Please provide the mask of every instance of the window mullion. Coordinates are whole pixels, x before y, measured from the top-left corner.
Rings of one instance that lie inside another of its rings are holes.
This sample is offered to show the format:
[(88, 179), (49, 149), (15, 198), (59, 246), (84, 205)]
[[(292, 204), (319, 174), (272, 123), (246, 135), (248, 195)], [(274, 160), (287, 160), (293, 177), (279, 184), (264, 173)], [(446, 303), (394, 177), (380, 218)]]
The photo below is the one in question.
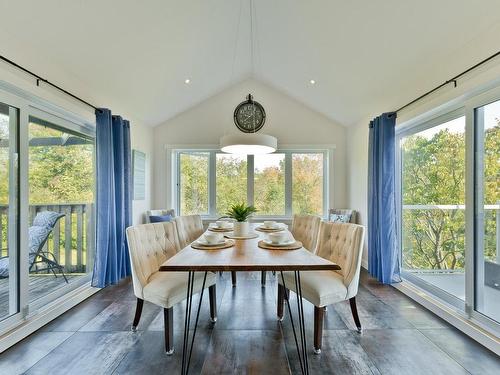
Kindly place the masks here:
[(247, 155), (247, 204), (250, 205), (254, 205), (254, 155)]
[(216, 151), (211, 151), (209, 155), (209, 212), (209, 216), (217, 216), (216, 207)]
[(292, 178), (292, 152), (286, 152), (285, 155), (285, 214), (288, 218), (292, 216)]

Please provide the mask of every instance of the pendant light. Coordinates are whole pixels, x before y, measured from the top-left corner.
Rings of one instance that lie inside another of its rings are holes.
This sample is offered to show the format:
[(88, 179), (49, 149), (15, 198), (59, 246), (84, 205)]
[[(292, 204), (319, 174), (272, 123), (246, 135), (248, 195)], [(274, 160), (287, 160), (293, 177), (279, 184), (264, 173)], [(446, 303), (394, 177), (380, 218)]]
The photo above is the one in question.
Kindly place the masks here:
[[(273, 136), (256, 132), (255, 116), (253, 116), (253, 132), (247, 133), (240, 132), (223, 136), (220, 140), (221, 151), (227, 153), (233, 154), (248, 155), (267, 154), (275, 152), (277, 148), (277, 138)], [(254, 69), (254, 49), (253, 47), (254, 35), (253, 14), (254, 10), (253, 1), (249, 0), (250, 16), (250, 50), (252, 73)], [(235, 47), (233, 63), (233, 71), (237, 48), (237, 43), (235, 43)], [(239, 21), (238, 23), (237, 37), (239, 40)], [(233, 72), (231, 72), (231, 82)]]

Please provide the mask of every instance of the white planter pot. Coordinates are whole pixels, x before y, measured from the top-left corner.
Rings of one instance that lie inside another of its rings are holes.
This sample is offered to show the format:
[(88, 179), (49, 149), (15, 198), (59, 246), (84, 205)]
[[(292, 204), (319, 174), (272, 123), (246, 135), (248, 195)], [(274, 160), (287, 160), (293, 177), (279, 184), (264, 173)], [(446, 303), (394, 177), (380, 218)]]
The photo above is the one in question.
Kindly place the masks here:
[(240, 237), (238, 236), (243, 236), (247, 235), (250, 231), (250, 226), (248, 221), (244, 221), (246, 222), (235, 222), (234, 225), (234, 235)]

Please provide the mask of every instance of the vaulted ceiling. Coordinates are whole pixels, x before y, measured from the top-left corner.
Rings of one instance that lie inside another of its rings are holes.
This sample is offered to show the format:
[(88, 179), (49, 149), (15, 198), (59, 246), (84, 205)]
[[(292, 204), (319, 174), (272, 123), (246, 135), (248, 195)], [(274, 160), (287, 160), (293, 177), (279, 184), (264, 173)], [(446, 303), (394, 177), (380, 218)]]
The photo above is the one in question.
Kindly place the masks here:
[(353, 124), (370, 115), (394, 109), (499, 49), (500, 5), (499, 0), (418, 0), (322, 0), (309, 1), (291, 0), (254, 0), (253, 64), (250, 55), (251, 42), (249, 0), (137, 1), (133, 0), (27, 1), (1, 1), (0, 8), (0, 53), (30, 68), (49, 79), (100, 105), (134, 114), (136, 118), (150, 125), (156, 125), (191, 107), (237, 82), (252, 76), (286, 93), (343, 125)]

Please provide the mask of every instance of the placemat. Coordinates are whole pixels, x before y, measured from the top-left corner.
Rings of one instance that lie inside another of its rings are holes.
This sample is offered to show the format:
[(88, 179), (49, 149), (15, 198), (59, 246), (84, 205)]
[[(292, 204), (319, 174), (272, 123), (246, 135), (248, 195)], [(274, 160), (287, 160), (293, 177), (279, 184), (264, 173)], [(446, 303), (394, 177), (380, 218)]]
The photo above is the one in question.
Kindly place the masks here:
[(300, 241), (296, 241), (295, 243), (285, 246), (275, 246), (267, 244), (262, 240), (258, 242), (258, 246), (261, 248), (271, 250), (294, 250), (299, 249), (303, 247), (303, 245)]
[(195, 249), (202, 250), (217, 250), (229, 248), (234, 246), (235, 245), (235, 241), (230, 239), (225, 241), (227, 243), (216, 246), (207, 246), (195, 244), (196, 243), (191, 244), (191, 247)]
[(254, 229), (257, 231), (263, 232), (265, 233), (269, 233), (282, 231), (286, 229), (285, 227), (271, 228), (267, 228), (259, 226)]
[(209, 231), (218, 232), (232, 232), (233, 230), (234, 229), (228, 228), (221, 228), (213, 227), (209, 227), (208, 229)]
[(231, 239), (239, 240), (252, 239), (259, 237), (260, 236), (256, 233), (249, 233), (248, 235), (244, 236), (236, 236), (233, 234), (225, 234), (224, 237)]

